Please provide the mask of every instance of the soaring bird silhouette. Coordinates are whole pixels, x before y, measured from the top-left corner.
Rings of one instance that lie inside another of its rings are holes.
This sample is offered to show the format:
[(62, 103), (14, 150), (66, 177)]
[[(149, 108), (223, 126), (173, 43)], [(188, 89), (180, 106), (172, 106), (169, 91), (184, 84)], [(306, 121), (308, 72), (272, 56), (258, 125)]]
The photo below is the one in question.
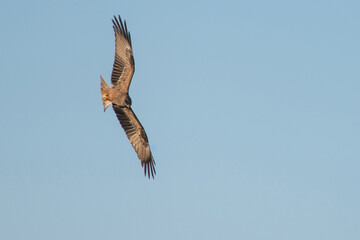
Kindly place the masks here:
[(143, 127), (133, 111), (131, 107), (132, 102), (128, 92), (135, 68), (130, 32), (127, 29), (126, 21), (123, 23), (120, 16), (114, 16), (113, 23), (113, 27), (115, 34), (115, 58), (111, 78), (112, 88), (107, 84), (101, 76), (101, 91), (102, 99), (105, 111), (109, 105), (113, 104), (113, 109), (129, 140), (136, 152), (144, 169), (144, 175), (153, 178), (156, 173), (155, 168), (155, 162), (152, 155), (146, 133)]

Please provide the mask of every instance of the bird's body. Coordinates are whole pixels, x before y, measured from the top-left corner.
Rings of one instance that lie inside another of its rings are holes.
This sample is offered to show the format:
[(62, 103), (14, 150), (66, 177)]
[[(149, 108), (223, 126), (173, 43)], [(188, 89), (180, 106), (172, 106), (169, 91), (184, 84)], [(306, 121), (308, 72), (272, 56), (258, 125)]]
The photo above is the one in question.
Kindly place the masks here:
[(105, 82), (101, 75), (101, 89), (102, 99), (104, 107), (104, 111), (112, 104), (117, 117), (125, 131), (126, 134), (130, 142), (134, 148), (144, 168), (144, 172), (150, 179), (150, 173), (153, 178), (155, 173), (155, 163), (150, 148), (147, 136), (143, 127), (132, 110), (131, 106), (132, 102), (128, 92), (132, 77), (134, 73), (135, 67), (130, 34), (127, 29), (126, 22), (122, 23), (120, 16), (117, 19), (114, 15), (114, 20), (112, 20), (115, 34), (115, 58), (111, 80), (113, 87), (111, 87)]
[[(101, 88), (102, 96), (103, 100), (107, 101), (107, 104), (115, 104), (119, 106), (123, 106), (130, 107), (132, 102), (128, 92), (123, 91), (123, 90), (120, 85), (116, 85), (112, 88), (104, 81), (102, 77), (101, 78)], [(107, 106), (103, 109), (106, 110)]]

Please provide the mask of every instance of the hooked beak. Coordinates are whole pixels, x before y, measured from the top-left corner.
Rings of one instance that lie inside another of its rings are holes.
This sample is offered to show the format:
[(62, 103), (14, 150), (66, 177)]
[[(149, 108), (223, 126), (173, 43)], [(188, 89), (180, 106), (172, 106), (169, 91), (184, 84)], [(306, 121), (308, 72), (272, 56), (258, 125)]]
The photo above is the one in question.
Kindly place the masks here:
[(104, 113), (106, 110), (112, 103), (111, 101), (106, 100), (103, 102), (104, 108)]

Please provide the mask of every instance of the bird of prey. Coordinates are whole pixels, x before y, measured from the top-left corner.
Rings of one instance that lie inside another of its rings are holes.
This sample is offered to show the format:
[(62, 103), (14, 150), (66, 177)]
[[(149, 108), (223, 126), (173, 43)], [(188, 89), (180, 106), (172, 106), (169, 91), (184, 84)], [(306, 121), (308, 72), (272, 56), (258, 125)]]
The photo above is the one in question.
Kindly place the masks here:
[(133, 53), (130, 33), (127, 29), (126, 20), (123, 24), (121, 17), (114, 16), (113, 23), (113, 27), (115, 34), (115, 58), (111, 78), (112, 87), (111, 88), (100, 75), (102, 100), (104, 107), (104, 111), (112, 104), (113, 109), (129, 140), (136, 152), (146, 175), (153, 178), (156, 173), (155, 168), (155, 162), (152, 155), (146, 133), (143, 127), (133, 111), (131, 107), (132, 101), (129, 95), (128, 91), (135, 69)]

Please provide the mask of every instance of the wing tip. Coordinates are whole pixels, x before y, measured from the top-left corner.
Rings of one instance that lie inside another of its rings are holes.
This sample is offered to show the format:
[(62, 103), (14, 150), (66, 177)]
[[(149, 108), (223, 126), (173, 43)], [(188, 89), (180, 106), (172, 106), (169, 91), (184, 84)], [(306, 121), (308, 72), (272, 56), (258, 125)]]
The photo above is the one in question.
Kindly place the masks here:
[(128, 32), (126, 21), (121, 19), (120, 15), (119, 14), (117, 18), (114, 14), (114, 19), (112, 19), (113, 24), (113, 28), (115, 32), (117, 32), (125, 37), (128, 41), (130, 45), (131, 47), (132, 45), (131, 40), (131, 36), (129, 30)]
[(151, 159), (146, 162), (144, 161), (141, 162), (142, 166), (144, 169), (144, 175), (149, 177), (148, 178), (150, 179), (151, 176), (154, 180), (154, 177), (156, 174), (155, 166), (156, 164), (152, 155), (151, 154)]

